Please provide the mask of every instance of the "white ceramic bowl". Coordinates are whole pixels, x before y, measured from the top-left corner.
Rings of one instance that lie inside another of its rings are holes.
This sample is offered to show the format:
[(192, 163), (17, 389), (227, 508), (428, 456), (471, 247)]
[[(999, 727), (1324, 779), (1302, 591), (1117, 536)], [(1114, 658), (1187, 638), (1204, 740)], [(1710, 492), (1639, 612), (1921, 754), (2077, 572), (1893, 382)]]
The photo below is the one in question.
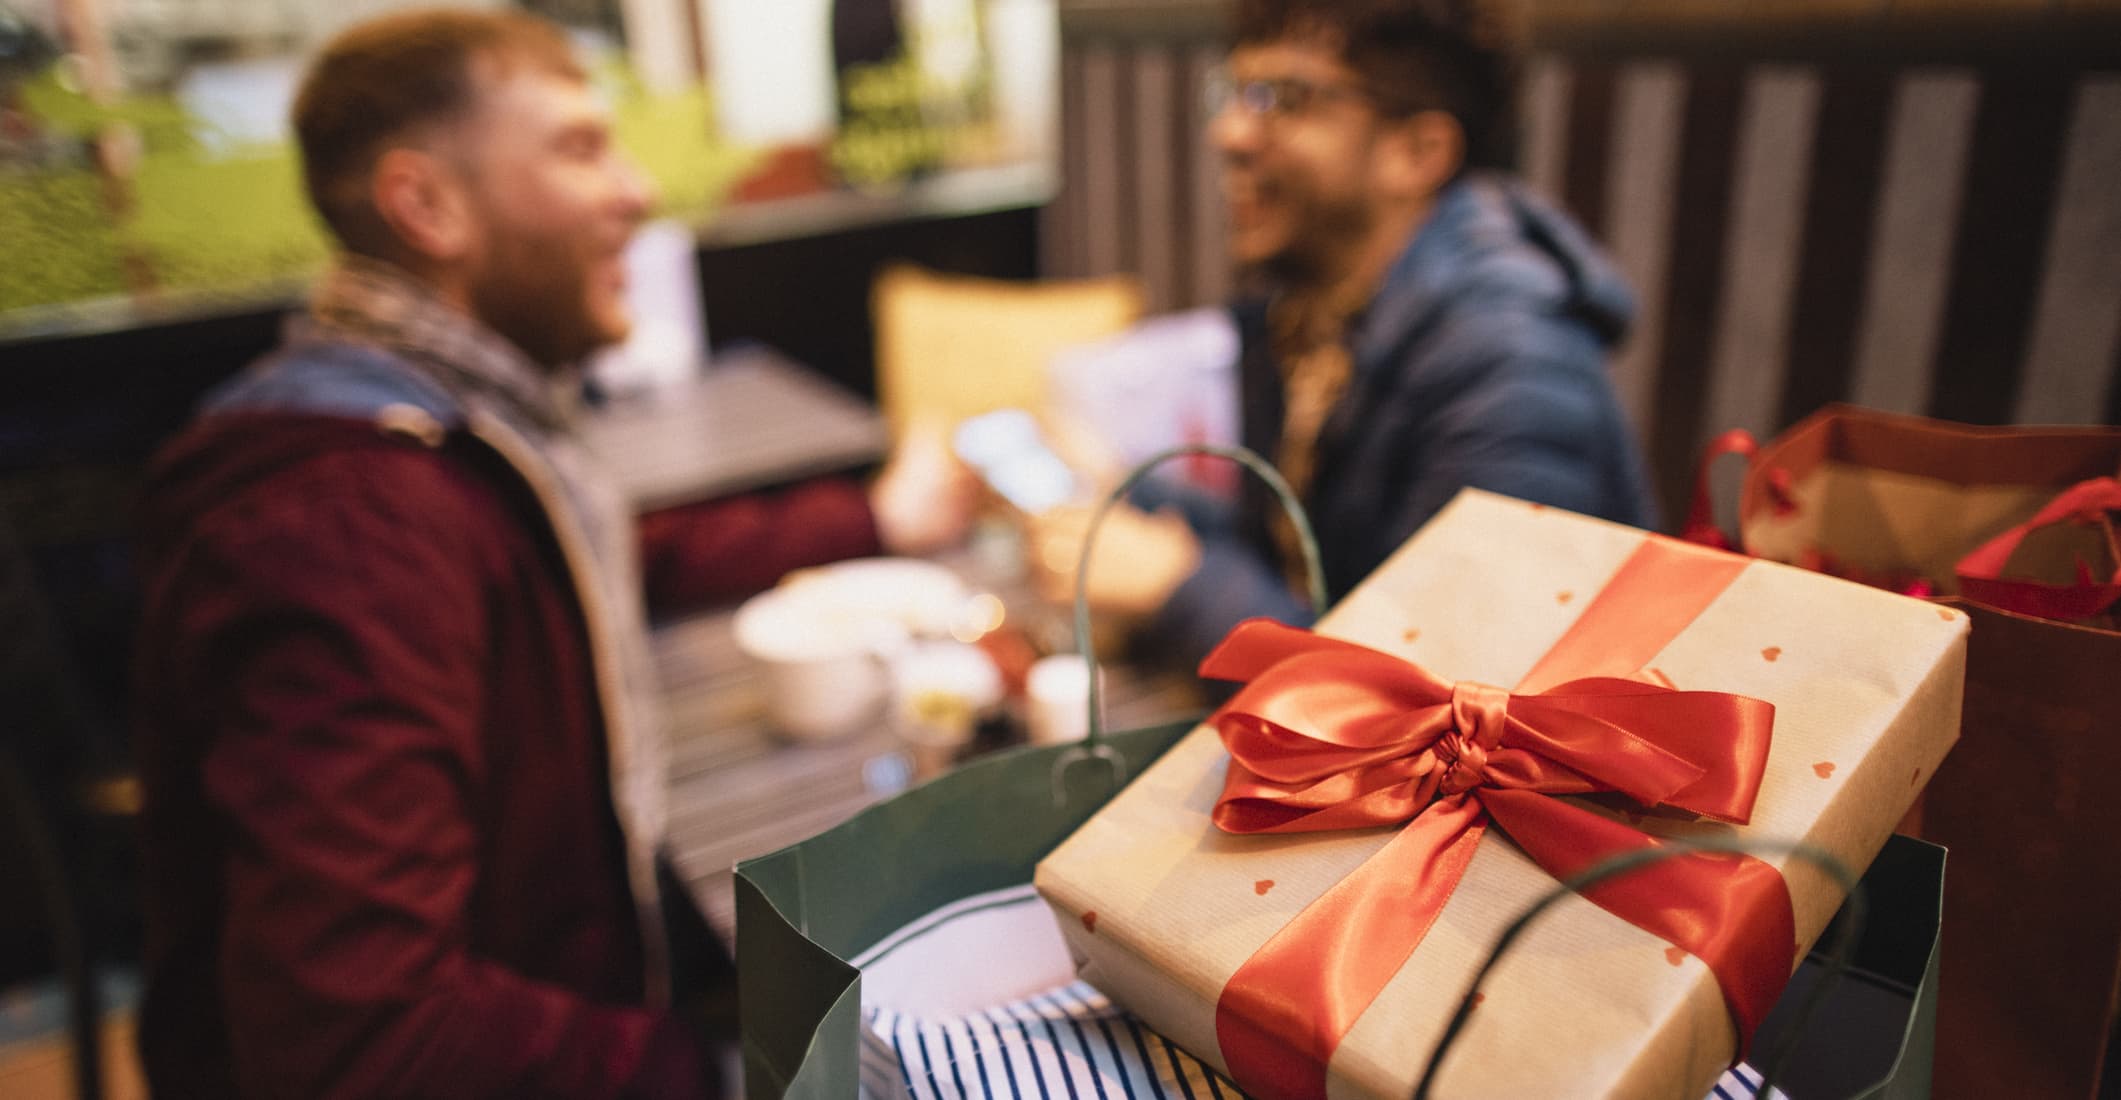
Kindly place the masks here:
[(734, 628), (738, 649), (760, 665), (765, 675), (768, 717), (778, 730), (796, 740), (829, 740), (873, 727), (884, 718), (893, 687), (890, 663), (913, 636), (945, 628), (967, 599), (965, 586), (948, 568), (922, 560), (877, 558), (852, 561), (794, 574), (779, 587), (749, 599), (736, 613)]

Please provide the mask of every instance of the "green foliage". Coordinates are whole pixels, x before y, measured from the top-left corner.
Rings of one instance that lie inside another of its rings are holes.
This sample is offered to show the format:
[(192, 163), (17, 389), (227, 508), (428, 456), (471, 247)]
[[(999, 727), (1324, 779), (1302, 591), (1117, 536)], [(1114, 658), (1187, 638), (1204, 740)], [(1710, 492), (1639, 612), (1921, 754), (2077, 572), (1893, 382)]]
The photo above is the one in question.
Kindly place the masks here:
[(128, 229), (156, 275), (159, 287), (171, 290), (242, 289), (262, 283), (299, 278), (322, 263), (329, 253), (325, 238), (303, 195), (295, 155), (286, 146), (272, 146), (217, 161), (176, 154), (147, 156), (136, 178), (137, 207)]
[[(124, 257), (129, 253), (142, 263), (159, 290), (242, 293), (305, 276), (327, 258), (329, 243), (301, 191), (297, 158), (290, 146), (274, 143), (211, 157), (195, 137), (199, 124), (170, 96), (137, 96), (105, 108), (68, 87), (54, 67), (23, 85), (23, 103), (38, 125), (51, 135), (84, 143), (113, 124), (131, 127), (141, 138), (142, 154), (131, 182), (131, 210), (122, 220), (114, 215), (96, 172), (80, 166), (0, 166), (0, 312), (126, 293)], [(759, 152), (726, 144), (716, 136), (711, 100), (703, 87), (650, 96), (621, 60), (599, 68), (598, 79), (613, 95), (615, 133), (658, 186), (666, 215), (698, 223), (711, 214), (733, 183), (755, 164)]]
[(889, 189), (923, 173), (937, 169), (976, 144), (992, 130), (986, 111), (988, 91), (984, 78), (972, 81), (968, 87), (950, 87), (928, 81), (914, 57), (902, 54), (879, 64), (851, 66), (844, 75), (844, 100), (848, 112), (829, 152), (834, 168), (849, 185), (865, 189)]
[(134, 95), (110, 106), (99, 106), (62, 79), (59, 66), (51, 66), (22, 86), (22, 99), (27, 112), (51, 133), (86, 141), (110, 125), (125, 125), (139, 134), (145, 151), (197, 154), (199, 146), (196, 134), (200, 124), (172, 97), (164, 95)]
[(614, 130), (622, 146), (659, 186), (663, 214), (683, 220), (701, 222), (719, 206), (730, 187), (757, 162), (759, 151), (724, 143), (716, 133), (712, 103), (708, 92), (702, 85), (659, 96), (648, 95), (628, 71), (613, 105)]
[(110, 221), (104, 212), (100, 180), (86, 170), (45, 174), (0, 174), (0, 257), (0, 313), (25, 307), (116, 294), (124, 289), (121, 253)]

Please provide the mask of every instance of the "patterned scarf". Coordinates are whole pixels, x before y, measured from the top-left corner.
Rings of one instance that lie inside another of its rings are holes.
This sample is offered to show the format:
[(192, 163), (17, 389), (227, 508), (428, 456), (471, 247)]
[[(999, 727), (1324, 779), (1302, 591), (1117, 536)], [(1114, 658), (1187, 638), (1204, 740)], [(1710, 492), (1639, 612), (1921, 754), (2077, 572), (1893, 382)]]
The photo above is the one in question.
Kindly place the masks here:
[[(1307, 499), (1316, 474), (1317, 445), (1325, 423), (1346, 392), (1353, 375), (1353, 361), (1346, 337), (1375, 293), (1375, 286), (1365, 285), (1354, 290), (1342, 287), (1338, 292), (1286, 293), (1273, 304), (1268, 317), (1273, 354), (1282, 376), (1284, 414), (1276, 467), (1301, 499)], [(1293, 522), (1277, 512), (1270, 526), (1282, 561), (1293, 583), (1303, 589), (1302, 558)]]

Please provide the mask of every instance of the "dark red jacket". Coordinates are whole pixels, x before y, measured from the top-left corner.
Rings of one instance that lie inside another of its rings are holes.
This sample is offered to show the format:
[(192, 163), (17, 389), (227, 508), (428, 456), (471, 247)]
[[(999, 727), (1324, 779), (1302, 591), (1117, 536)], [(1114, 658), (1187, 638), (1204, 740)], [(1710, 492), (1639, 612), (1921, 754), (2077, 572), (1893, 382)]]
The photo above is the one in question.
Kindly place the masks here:
[[(157, 464), (141, 548), (145, 598), (138, 676), (150, 936), (140, 1042), (150, 1080), (161, 1097), (689, 1097), (707, 1088), (693, 1040), (668, 1014), (644, 1006), (643, 948), (608, 787), (602, 728), (579, 611), (537, 502), (497, 455), (458, 432), (434, 448), (357, 419), (275, 412), (211, 416), (176, 442)], [(754, 499), (665, 520), (645, 562), (692, 597), (735, 592), (815, 555), (842, 556), (874, 548), (873, 526), (845, 521), (847, 487), (820, 486), (810, 507), (839, 510), (838, 539), (764, 554), (780, 518), (805, 508), (803, 493), (775, 508)], [(710, 575), (730, 560), (747, 562), (759, 578)]]

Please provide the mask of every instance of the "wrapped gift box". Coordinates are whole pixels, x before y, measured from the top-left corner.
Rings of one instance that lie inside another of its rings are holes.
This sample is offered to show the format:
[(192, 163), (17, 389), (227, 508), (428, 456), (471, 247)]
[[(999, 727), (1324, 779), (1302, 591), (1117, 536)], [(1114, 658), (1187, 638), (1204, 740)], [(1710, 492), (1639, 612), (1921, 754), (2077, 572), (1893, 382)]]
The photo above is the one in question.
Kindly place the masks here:
[[(1967, 619), (1952, 609), (1779, 565), (1682, 547), (1621, 526), (1468, 490), (1319, 623), (1318, 632), (1398, 656), (1448, 681), (1530, 687), (1557, 674), (1623, 676), (1694, 692), (1730, 693), (1773, 704), (1772, 740), (1745, 825), (1639, 808), (1607, 795), (1563, 800), (1652, 836), (1765, 838), (1812, 843), (1859, 871), (1868, 864), (1951, 745), (1958, 729)], [(1040, 864), (1035, 882), (1054, 909), (1083, 977), (1188, 1050), (1227, 1072), (1231, 1064), (1218, 1040), (1217, 1005), (1232, 976), (1302, 911), (1376, 855), (1400, 830), (1394, 826), (1278, 835), (1230, 835), (1211, 822), (1230, 760), (1214, 727), (1197, 728)], [(1702, 1096), (1736, 1055), (1736, 1029), (1716, 975), (1701, 959), (1576, 895), (1534, 924), (1483, 986), (1483, 997), (1434, 1084), (1443, 1097)], [(1406, 1097), (1482, 961), (1508, 923), (1556, 885), (1501, 829), (1489, 827), (1419, 945), (1330, 1048), (1323, 1093), (1335, 1097)], [(1789, 889), (1782, 927), (1791, 967), (1818, 937), (1843, 898), (1827, 875), (1791, 856), (1764, 855)], [(1667, 597), (1684, 586), (1664, 563), (1675, 554), (1725, 577), (1692, 608)], [(1236, 1073), (1238, 1082), (1263, 1097), (1286, 1090)]]

